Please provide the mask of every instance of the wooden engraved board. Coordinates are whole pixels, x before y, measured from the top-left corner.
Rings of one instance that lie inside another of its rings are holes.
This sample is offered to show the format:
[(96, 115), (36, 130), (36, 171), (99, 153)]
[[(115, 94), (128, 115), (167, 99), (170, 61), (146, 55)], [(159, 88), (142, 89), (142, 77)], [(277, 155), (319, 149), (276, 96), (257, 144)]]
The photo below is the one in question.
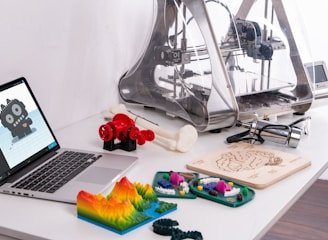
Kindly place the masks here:
[(311, 165), (311, 161), (304, 159), (304, 158), (280, 151), (265, 148), (261, 145), (248, 144), (248, 143), (239, 142), (230, 145), (223, 149), (206, 155), (200, 158), (194, 160), (187, 164), (187, 168), (191, 170), (212, 176), (216, 176), (223, 177), (244, 185), (258, 189), (263, 189), (281, 180), (306, 167)]

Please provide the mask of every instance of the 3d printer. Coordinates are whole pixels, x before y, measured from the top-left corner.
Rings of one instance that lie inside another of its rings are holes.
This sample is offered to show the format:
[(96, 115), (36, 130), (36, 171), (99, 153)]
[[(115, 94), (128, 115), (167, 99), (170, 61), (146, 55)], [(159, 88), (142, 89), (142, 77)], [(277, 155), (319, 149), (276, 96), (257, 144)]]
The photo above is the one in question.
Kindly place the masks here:
[[(292, 112), (303, 113), (307, 111), (311, 105), (313, 98), (310, 83), (306, 75), (301, 57), (290, 25), (287, 16), (285, 5), (282, 0), (261, 0), (228, 1), (229, 6), (222, 1), (214, 0), (156, 0), (154, 6), (155, 15), (151, 34), (142, 56), (138, 61), (119, 81), (119, 92), (122, 100), (128, 103), (135, 103), (162, 110), (171, 116), (178, 116), (192, 123), (198, 131), (208, 131), (233, 126), (237, 121), (248, 120), (252, 119), (255, 113), (260, 117), (285, 114)], [(259, 21), (247, 19), (248, 15), (258, 17)]]

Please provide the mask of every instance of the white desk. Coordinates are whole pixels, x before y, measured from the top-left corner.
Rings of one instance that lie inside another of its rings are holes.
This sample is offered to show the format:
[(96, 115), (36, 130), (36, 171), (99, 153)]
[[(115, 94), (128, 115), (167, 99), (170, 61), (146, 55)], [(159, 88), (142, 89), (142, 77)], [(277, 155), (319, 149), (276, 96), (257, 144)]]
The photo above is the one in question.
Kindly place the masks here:
[[(306, 114), (312, 117), (312, 127), (310, 135), (303, 136), (297, 149), (293, 149), (265, 142), (265, 147), (271, 147), (303, 156), (312, 160), (311, 166), (264, 190), (256, 190), (256, 195), (254, 200), (238, 208), (232, 208), (199, 198), (193, 200), (187, 199), (165, 199), (169, 202), (175, 202), (179, 205), (177, 210), (165, 216), (179, 222), (179, 228), (185, 231), (190, 230), (200, 231), (205, 239), (211, 240), (216, 239), (260, 239), (266, 232), (292, 205), (312, 184), (324, 171), (328, 166), (328, 147), (326, 146), (328, 129), (328, 107), (322, 106), (313, 109)], [(130, 239), (148, 239), (171, 239), (153, 233), (151, 222), (127, 234), (122, 236), (97, 226), (78, 219), (76, 215), (76, 209), (75, 205), (33, 199), (0, 194), (0, 234), (26, 239), (83, 239)], [(136, 151), (130, 153), (119, 150), (114, 152), (130, 155), (135, 155), (139, 157), (139, 161), (126, 175), (131, 182), (152, 183), (155, 172), (172, 170), (179, 171), (186, 170), (185, 165), (189, 161), (225, 146), (224, 141), (226, 137), (244, 130), (237, 128), (223, 131), (219, 134), (204, 133), (199, 136), (198, 141), (194, 148), (188, 153), (180, 153), (168, 151), (152, 142), (137, 147)], [(104, 122), (101, 115), (97, 115), (61, 130), (57, 132), (57, 136), (62, 146), (102, 151), (102, 142), (98, 136), (98, 128)], [(180, 120), (173, 120), (166, 125), (174, 126)]]

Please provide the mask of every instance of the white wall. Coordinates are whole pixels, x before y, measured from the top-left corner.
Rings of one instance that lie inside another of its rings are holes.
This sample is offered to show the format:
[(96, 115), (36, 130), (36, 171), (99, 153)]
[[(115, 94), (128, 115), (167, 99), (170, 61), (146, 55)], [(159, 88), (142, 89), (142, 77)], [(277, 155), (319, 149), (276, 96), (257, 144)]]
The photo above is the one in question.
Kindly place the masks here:
[[(153, 11), (153, 1), (149, 0), (51, 0), (0, 0), (0, 82), (4, 82), (24, 75), (29, 81), (45, 113), (55, 130), (92, 114), (98, 113), (106, 108), (111, 104), (119, 102), (117, 87), (117, 82), (120, 77), (137, 59), (142, 49), (144, 40), (149, 33)], [(295, 10), (300, 20), (299, 29), (302, 35), (303, 28), (310, 34), (305, 36), (311, 50), (311, 54), (314, 60), (324, 60), (328, 63), (328, 49), (327, 44), (328, 30), (325, 19), (328, 12), (328, 2), (324, 0), (297, 0), (298, 6)]]
[(103, 0), (0, 0), (0, 83), (23, 76), (27, 78), (52, 126), (57, 129), (107, 108), (110, 102), (118, 102), (117, 82), (120, 77), (133, 64), (141, 50), (146, 35), (150, 28), (152, 13), (152, 2), (145, 0), (132, 1), (124, 0), (117, 1)]

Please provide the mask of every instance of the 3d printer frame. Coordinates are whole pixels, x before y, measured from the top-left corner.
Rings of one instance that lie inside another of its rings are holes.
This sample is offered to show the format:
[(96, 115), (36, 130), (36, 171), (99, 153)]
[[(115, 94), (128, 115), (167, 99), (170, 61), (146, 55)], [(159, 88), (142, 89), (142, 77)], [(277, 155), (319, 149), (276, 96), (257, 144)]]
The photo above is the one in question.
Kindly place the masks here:
[[(263, 1), (265, 19), (271, 18), (270, 24), (264, 24), (262, 30), (260, 23), (246, 19), (256, 1), (252, 0), (243, 0), (237, 12), (234, 16), (226, 4), (217, 0), (156, 0), (154, 6), (155, 18), (152, 31), (149, 37), (148, 45), (140, 59), (119, 81), (119, 92), (122, 100), (128, 103), (136, 103), (164, 111), (167, 115), (180, 117), (192, 123), (199, 132), (219, 129), (235, 125), (237, 120), (252, 120), (255, 113), (260, 117), (285, 114), (290, 112), (305, 113), (311, 106), (313, 99), (313, 95), (293, 33), (287, 17), (286, 11), (282, 0)], [(279, 50), (287, 50), (290, 69), (279, 69), (292, 74), (295, 79), (293, 83), (288, 79), (282, 84), (275, 85), (281, 81), (271, 76), (275, 58), (275, 53)], [(214, 25), (220, 22), (210, 15), (208, 4), (213, 2), (220, 5), (228, 14), (230, 22), (224, 38), (218, 41)], [(259, 65), (259, 73), (255, 73), (251, 70), (246, 71), (237, 60), (237, 56), (250, 59)], [(273, 24), (278, 25), (281, 33), (285, 36), (284, 41), (273, 36), (273, 28), (269, 29)], [(242, 81), (247, 89), (242, 90), (238, 83)], [(270, 8), (269, 3), (271, 1), (271, 17), (269, 13)]]

